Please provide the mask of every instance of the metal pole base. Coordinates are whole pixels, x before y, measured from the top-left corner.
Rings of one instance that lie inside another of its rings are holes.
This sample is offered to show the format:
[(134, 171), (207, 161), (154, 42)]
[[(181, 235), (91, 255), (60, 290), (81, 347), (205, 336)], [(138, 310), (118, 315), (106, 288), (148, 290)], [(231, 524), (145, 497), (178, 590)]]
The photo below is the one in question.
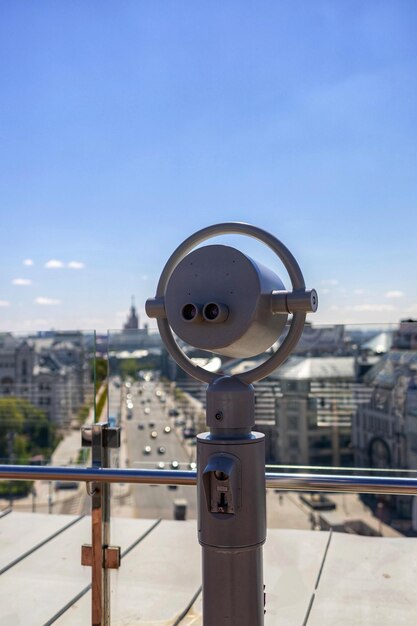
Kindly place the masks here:
[(229, 550), (224, 550), (203, 546), (203, 626), (264, 626), (264, 599), (262, 579), (262, 546), (233, 551), (233, 559)]

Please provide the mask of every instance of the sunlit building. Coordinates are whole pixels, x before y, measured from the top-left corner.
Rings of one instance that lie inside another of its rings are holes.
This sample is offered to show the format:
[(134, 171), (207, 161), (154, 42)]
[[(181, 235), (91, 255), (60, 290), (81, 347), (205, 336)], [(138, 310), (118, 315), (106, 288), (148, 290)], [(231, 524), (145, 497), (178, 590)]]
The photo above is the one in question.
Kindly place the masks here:
[(49, 333), (44, 337), (18, 337), (9, 333), (0, 336), (0, 396), (17, 396), (27, 400), (44, 411), (48, 419), (60, 425), (68, 425), (84, 401), (86, 390), (89, 384), (90, 371), (81, 333), (58, 333)]
[(355, 357), (292, 357), (273, 375), (280, 384), (281, 392), (276, 401), (277, 457), (280, 463), (292, 465), (351, 466), (353, 462), (351, 443), (351, 426), (357, 403), (360, 399), (362, 394), (361, 386), (356, 384)]

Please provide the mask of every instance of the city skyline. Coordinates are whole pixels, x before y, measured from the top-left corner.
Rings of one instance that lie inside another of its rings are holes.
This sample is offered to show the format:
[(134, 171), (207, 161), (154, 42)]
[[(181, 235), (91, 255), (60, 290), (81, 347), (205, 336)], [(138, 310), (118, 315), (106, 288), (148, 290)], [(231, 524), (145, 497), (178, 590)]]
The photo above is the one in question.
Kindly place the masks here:
[[(142, 324), (147, 320), (143, 309), (146, 298), (154, 295), (159, 274), (172, 251), (192, 232), (218, 221), (247, 221), (272, 232), (288, 246), (299, 262), (308, 285), (319, 292), (319, 309), (312, 323), (396, 323), (402, 318), (417, 317), (417, 286), (412, 273), (416, 266), (417, 112), (417, 8), (413, 2), (300, 2), (288, 4), (265, 1), (258, 6), (238, 3), (203, 5), (146, 3), (57, 5), (48, 1), (39, 6), (8, 4), (0, 8), (0, 113), (3, 120), (0, 177), (3, 235), (0, 250), (0, 332), (79, 328), (103, 330), (122, 327), (133, 293)], [(242, 248), (258, 260), (280, 269), (270, 254), (255, 243), (243, 239)], [(240, 238), (222, 238), (240, 247)]]

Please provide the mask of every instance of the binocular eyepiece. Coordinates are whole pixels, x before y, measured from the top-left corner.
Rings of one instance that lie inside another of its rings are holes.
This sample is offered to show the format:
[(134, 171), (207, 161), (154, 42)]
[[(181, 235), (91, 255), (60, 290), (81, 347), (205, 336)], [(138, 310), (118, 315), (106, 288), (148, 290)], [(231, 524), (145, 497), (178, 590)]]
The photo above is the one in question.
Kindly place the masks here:
[(209, 302), (201, 306), (194, 303), (187, 303), (182, 307), (181, 312), (182, 319), (186, 322), (193, 322), (195, 323), (204, 321), (210, 323), (220, 323), (226, 321), (229, 315), (229, 310), (227, 305), (217, 302)]
[[(161, 275), (155, 297), (147, 300), (146, 311), (149, 317), (156, 318), (162, 339), (176, 362), (192, 376), (207, 382), (213, 382), (215, 374), (193, 363), (177, 343), (175, 336), (195, 348), (234, 358), (244, 358), (256, 356), (271, 348), (285, 330), (289, 314), (293, 314), (288, 332), (279, 347), (267, 361), (240, 375), (241, 381), (250, 382), (264, 378), (285, 359), (295, 346), (302, 332), (307, 312), (314, 312), (318, 305), (317, 291), (306, 289), (303, 275), (293, 255), (280, 241), (270, 234), (254, 226), (237, 222), (213, 225), (199, 231), (184, 241), (170, 257)], [(233, 247), (222, 245), (209, 245), (196, 247), (208, 238), (226, 234), (238, 234), (250, 236), (266, 244), (281, 260), (289, 275), (293, 289), (287, 292), (282, 281), (276, 274)]]

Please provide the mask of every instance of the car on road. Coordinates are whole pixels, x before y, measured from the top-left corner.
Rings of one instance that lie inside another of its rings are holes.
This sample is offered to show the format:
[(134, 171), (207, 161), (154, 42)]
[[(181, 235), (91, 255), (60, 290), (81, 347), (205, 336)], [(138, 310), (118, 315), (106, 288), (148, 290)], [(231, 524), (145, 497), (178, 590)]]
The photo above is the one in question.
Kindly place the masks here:
[(179, 462), (177, 460), (173, 460), (171, 463), (171, 468), (176, 470), (179, 469)]
[(168, 434), (169, 433), (171, 432), (171, 427), (169, 426), (165, 426), (164, 429), (164, 433)]
[(187, 439), (194, 438), (196, 435), (196, 428), (194, 427), (187, 427), (183, 429), (183, 435), (185, 439)]
[(78, 489), (78, 482), (68, 481), (56, 481), (55, 484), (55, 489), (56, 491), (61, 490), (71, 490)]
[(155, 422), (151, 421), (148, 423), (149, 428), (154, 428), (155, 426)]
[(179, 415), (179, 411), (178, 410), (174, 408), (175, 409), (170, 409), (168, 413), (169, 416), (173, 417), (177, 417)]
[(160, 454), (165, 454), (166, 450), (167, 449), (163, 446), (161, 446), (157, 449), (159, 455)]
[(151, 446), (148, 445), (144, 447), (143, 452), (144, 455), (148, 455), (150, 454), (152, 449), (151, 450)]
[(150, 436), (152, 439), (156, 439), (158, 435), (156, 431), (152, 431), (150, 435)]
[(148, 415), (149, 414), (151, 413), (151, 409), (149, 407), (145, 407), (144, 412), (144, 413)]
[(161, 470), (165, 469), (165, 463), (161, 461), (156, 465), (157, 469), (161, 469)]
[(187, 500), (183, 499), (179, 499), (174, 501), (174, 519), (177, 520), (185, 520), (186, 518), (187, 506)]
[(188, 465), (189, 470), (196, 471), (197, 467), (197, 463), (195, 462), (190, 462)]
[(143, 430), (144, 429), (144, 425), (143, 423), (139, 423), (137, 427), (139, 430)]

